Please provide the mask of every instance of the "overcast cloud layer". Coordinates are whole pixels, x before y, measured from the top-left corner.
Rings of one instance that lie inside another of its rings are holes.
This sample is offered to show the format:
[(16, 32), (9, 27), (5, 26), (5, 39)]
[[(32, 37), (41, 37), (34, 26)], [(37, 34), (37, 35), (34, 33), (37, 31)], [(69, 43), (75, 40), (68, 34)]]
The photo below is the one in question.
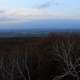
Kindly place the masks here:
[(80, 0), (0, 0), (0, 21), (8, 21), (21, 20), (36, 19), (80, 19)]
[(14, 20), (27, 19), (52, 19), (53, 17), (53, 19), (57, 18), (61, 18), (64, 14), (61, 12), (50, 12), (44, 9), (34, 9), (24, 8), (20, 8), (18, 9), (6, 11), (0, 11), (0, 20), (4, 19), (4, 20), (8, 19), (9, 20), (13, 20), (16, 19)]

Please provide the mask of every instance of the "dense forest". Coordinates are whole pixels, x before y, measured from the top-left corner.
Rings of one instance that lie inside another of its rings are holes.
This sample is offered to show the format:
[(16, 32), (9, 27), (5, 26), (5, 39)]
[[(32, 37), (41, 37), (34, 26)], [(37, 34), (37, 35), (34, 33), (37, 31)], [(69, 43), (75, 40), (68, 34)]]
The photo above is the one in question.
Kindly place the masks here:
[(80, 36), (78, 32), (78, 34), (72, 33), (73, 34), (65, 33), (51, 33), (46, 37), (29, 37), (7, 38), (0, 38), (0, 80), (80, 80)]

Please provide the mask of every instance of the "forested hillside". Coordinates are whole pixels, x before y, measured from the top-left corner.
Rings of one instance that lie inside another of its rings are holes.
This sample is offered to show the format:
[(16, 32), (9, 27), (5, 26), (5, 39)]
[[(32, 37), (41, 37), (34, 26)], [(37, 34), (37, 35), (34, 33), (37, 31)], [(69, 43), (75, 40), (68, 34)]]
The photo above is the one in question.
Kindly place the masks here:
[(45, 37), (35, 37), (13, 38), (0, 38), (0, 80), (78, 80), (80, 79), (79, 75), (80, 77), (80, 35), (78, 34), (60, 34), (52, 33), (54, 34), (49, 34), (49, 36)]

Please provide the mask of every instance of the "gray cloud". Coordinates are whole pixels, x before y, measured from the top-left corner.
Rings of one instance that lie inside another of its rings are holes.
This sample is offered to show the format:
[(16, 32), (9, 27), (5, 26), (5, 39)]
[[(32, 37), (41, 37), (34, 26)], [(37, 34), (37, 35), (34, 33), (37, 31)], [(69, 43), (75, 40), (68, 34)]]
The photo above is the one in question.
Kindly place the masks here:
[(51, 2), (50, 1), (46, 1), (48, 2), (41, 4), (36, 7), (38, 8), (45, 8), (50, 6)]
[(53, 2), (55, 6), (56, 5), (55, 0), (48, 0), (48, 1), (42, 4), (40, 4), (37, 6), (35, 7), (38, 8), (46, 8), (51, 6)]
[(2, 14), (6, 12), (4, 10), (0, 10), (0, 14)]

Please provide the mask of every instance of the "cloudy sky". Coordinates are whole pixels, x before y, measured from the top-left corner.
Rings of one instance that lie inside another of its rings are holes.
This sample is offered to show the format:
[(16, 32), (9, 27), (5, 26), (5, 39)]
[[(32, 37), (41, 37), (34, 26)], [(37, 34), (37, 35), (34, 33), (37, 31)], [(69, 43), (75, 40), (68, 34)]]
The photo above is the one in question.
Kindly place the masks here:
[(19, 19), (17, 20), (32, 19), (44, 19), (48, 18), (57, 19), (80, 19), (80, 0), (0, 0), (0, 21), (11, 20), (15, 20)]

